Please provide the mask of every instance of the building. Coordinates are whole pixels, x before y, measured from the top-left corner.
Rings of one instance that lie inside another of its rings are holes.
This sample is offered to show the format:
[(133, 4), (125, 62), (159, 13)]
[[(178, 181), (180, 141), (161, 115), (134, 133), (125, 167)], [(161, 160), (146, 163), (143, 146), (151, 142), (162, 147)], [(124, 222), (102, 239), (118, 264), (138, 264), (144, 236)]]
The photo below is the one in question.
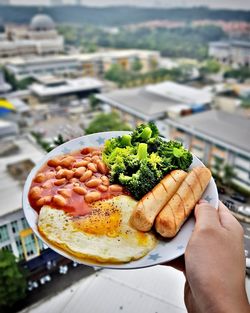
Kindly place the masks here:
[(0, 249), (6, 249), (12, 251), (15, 256), (20, 259), (24, 259), (28, 260), (36, 256), (45, 248), (41, 241), (36, 238), (30, 229), (26, 221), (22, 208), (22, 189), (24, 181), (29, 172), (35, 164), (44, 154), (29, 138), (20, 138), (13, 141), (13, 138), (7, 139), (0, 141), (1, 152), (0, 153), (0, 177), (1, 181), (0, 188), (1, 205), (0, 216)]
[(9, 84), (6, 82), (2, 71), (0, 69), (0, 95), (4, 94), (8, 92), (12, 89), (10, 85), (11, 84)]
[(31, 59), (23, 56), (12, 58), (7, 60), (1, 59), (0, 63), (3, 63), (8, 71), (14, 75), (17, 80), (29, 77), (33, 77), (35, 75), (47, 75), (49, 74), (69, 77), (94, 76), (98, 77), (103, 75), (113, 64), (120, 64), (125, 69), (131, 69), (134, 61), (138, 59), (142, 65), (142, 72), (148, 72), (154, 65), (152, 64), (158, 64), (159, 58), (159, 52), (143, 50), (115, 50), (85, 54), (69, 55), (59, 55), (38, 57), (34, 57)]
[(213, 42), (209, 43), (209, 56), (214, 58), (221, 62), (226, 64), (230, 64), (238, 66), (250, 66), (250, 43), (246, 41), (239, 41), (233, 40), (235, 41), (222, 42), (224, 41)]
[(63, 79), (59, 79), (55, 77), (51, 76), (41, 76), (43, 77), (37, 78), (38, 82), (31, 85), (29, 88), (32, 94), (36, 98), (39, 103), (44, 102), (51, 102), (59, 104), (64, 104), (68, 106), (70, 102), (75, 99), (80, 99), (87, 98), (91, 94), (100, 92), (103, 85), (100, 81), (94, 78), (87, 78)]
[(235, 175), (233, 182), (249, 191), (250, 191), (250, 147), (249, 143), (250, 125), (250, 120), (238, 115), (215, 110), (212, 110), (181, 118), (177, 121), (171, 120), (165, 120), (170, 129), (169, 132), (171, 138), (184, 142), (188, 148), (208, 166), (212, 168), (214, 167), (216, 158), (227, 164), (231, 165), (234, 169)]
[(120, 114), (122, 119), (134, 126), (145, 121), (154, 121), (170, 117), (177, 118), (180, 116), (190, 114), (204, 110), (208, 108), (212, 100), (211, 93), (205, 90), (195, 88), (168, 81), (161, 83), (144, 87), (137, 88), (116, 90), (105, 94), (98, 94), (97, 97), (103, 104), (108, 105), (115, 111), (116, 111)]
[(29, 27), (13, 26), (9, 26), (6, 28), (4, 33), (0, 31), (1, 32), (0, 41), (0, 57), (8, 57), (24, 55), (42, 55), (59, 53), (64, 51), (64, 41), (63, 37), (59, 35), (55, 27), (55, 23), (48, 15), (42, 14), (38, 14), (33, 17), (30, 23)]

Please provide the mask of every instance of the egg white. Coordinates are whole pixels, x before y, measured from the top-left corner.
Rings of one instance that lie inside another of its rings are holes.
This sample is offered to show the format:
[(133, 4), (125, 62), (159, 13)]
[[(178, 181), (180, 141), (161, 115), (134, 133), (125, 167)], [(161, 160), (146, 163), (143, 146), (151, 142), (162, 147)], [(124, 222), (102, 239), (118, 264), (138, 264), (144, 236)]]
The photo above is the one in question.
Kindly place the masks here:
[[(97, 208), (96, 214), (91, 216), (81, 217), (75, 219), (63, 211), (47, 206), (43, 206), (40, 211), (38, 221), (38, 228), (43, 237), (54, 245), (70, 253), (78, 258), (90, 260), (102, 263), (123, 263), (138, 259), (144, 256), (155, 247), (157, 241), (155, 237), (151, 232), (143, 233), (131, 227), (129, 223), (129, 219), (133, 209), (136, 204), (135, 200), (128, 196), (119, 196), (105, 201), (100, 201), (96, 203), (94, 209)], [(100, 220), (96, 222), (98, 210), (102, 210), (102, 216)], [(113, 209), (109, 212), (104, 211), (110, 206)], [(116, 219), (119, 213), (119, 220)], [(107, 229), (104, 228), (107, 222)], [(105, 204), (103, 208), (101, 202)]]

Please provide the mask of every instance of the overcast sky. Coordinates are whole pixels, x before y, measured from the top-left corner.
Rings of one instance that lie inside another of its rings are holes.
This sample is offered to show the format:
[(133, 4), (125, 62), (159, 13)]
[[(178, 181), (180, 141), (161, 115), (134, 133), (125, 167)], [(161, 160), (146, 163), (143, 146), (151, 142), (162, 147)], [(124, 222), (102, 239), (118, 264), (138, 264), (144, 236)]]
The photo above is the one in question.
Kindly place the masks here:
[(184, 7), (188, 7), (192, 6), (203, 5), (208, 6), (212, 8), (220, 8), (239, 9), (250, 10), (250, 0), (10, 0), (10, 4), (31, 5), (35, 4), (38, 5), (48, 5), (53, 2), (60, 2), (64, 4), (75, 4), (80, 2), (85, 5), (94, 6), (119, 5), (131, 5), (143, 6), (166, 7), (177, 7), (175, 6)]

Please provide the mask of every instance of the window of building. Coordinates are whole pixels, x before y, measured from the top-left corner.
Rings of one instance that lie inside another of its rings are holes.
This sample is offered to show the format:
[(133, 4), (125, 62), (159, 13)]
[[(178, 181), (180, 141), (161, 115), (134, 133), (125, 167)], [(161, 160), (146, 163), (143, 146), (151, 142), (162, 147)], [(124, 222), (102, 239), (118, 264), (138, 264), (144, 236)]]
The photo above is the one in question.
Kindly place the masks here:
[(19, 230), (18, 224), (17, 221), (13, 221), (12, 223), (11, 221), (11, 225), (12, 231), (14, 234), (18, 234)]
[(9, 244), (7, 245), (2, 247), (1, 250), (6, 251), (14, 252), (12, 250), (12, 248), (11, 244)]
[(23, 217), (22, 219), (21, 217), (21, 221), (22, 223), (23, 229), (25, 229), (29, 228), (29, 226), (26, 219)]
[(32, 255), (37, 254), (37, 250), (35, 241), (34, 236), (33, 234), (30, 235), (25, 237), (25, 244), (27, 251), (27, 256), (31, 256)]
[(9, 236), (8, 232), (7, 225), (4, 225), (0, 227), (0, 242), (3, 242), (9, 240)]
[(21, 241), (20, 239), (16, 239), (16, 243), (19, 255), (19, 258), (22, 259), (24, 258), (24, 254)]

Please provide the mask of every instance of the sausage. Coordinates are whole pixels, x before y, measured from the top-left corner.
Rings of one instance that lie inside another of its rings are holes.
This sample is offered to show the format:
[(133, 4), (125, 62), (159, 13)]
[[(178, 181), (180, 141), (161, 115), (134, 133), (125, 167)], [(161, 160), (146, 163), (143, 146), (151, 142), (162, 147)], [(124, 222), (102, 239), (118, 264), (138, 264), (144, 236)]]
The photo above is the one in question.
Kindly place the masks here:
[(175, 236), (181, 227), (192, 211), (198, 201), (201, 197), (205, 190), (209, 182), (211, 177), (211, 173), (209, 169), (205, 167), (196, 167), (190, 172), (188, 174), (185, 179), (180, 186), (177, 191), (161, 211), (156, 218), (155, 223), (155, 228), (158, 233), (162, 236), (166, 238), (171, 238)]
[(139, 201), (134, 209), (130, 218), (130, 224), (138, 230), (146, 232), (150, 230), (158, 213), (160, 212), (163, 207), (171, 198), (177, 190), (187, 175), (186, 171), (179, 170), (175, 170), (165, 176), (156, 186)]

